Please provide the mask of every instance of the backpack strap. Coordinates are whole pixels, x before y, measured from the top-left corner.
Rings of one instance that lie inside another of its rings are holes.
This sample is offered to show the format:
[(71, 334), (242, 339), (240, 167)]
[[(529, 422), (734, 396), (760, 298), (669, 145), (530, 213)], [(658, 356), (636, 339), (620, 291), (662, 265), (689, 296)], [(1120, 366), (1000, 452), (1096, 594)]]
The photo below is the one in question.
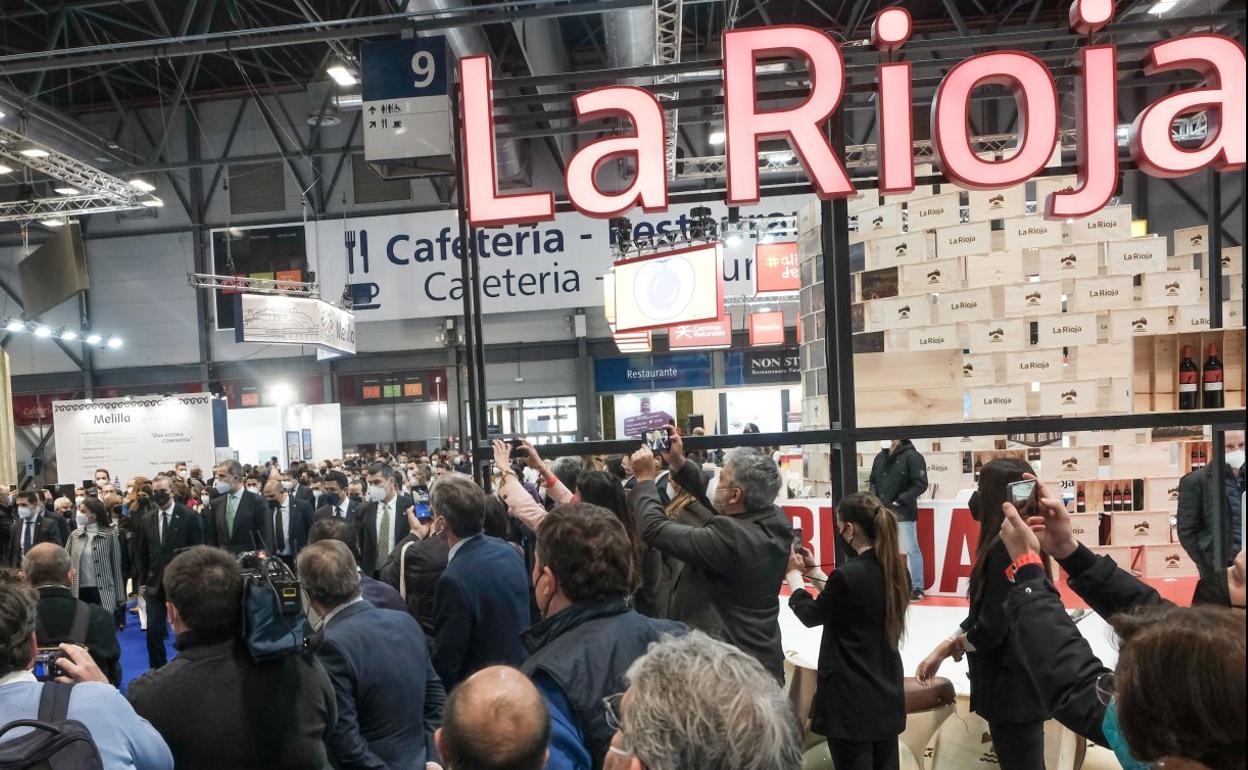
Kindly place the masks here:
[(402, 599), (406, 602), (407, 596), (405, 559), (408, 549), (415, 543), (409, 540), (403, 546), (400, 552), (399, 577), (399, 591)]
[(43, 686), (38, 709), (38, 720), (45, 723), (56, 724), (66, 720), (71, 692), (75, 683), (62, 683), (54, 681), (46, 681)]
[(80, 600), (76, 603), (68, 638), (69, 641), (79, 644), (85, 644), (87, 636), (90, 617), (90, 608), (88, 604)]

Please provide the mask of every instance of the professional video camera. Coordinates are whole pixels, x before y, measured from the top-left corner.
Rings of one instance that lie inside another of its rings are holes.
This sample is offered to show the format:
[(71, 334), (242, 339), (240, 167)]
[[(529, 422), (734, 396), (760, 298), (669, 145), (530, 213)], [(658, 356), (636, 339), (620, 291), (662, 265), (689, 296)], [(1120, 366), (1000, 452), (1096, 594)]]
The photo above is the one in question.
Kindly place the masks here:
[(236, 558), (243, 572), (244, 581), (243, 600), (243, 635), (253, 659), (259, 663), (304, 650), (304, 629), (306, 622), (301, 600), (301, 587), (295, 575), (283, 561), (261, 550), (240, 553)]

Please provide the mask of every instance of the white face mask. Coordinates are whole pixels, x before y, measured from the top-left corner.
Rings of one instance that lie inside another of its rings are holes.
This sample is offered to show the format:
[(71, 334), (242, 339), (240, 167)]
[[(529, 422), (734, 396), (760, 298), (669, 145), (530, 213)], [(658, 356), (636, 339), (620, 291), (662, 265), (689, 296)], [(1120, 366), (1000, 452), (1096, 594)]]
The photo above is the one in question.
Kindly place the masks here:
[(251, 485), (253, 486), (247, 486), (247, 491), (254, 493), (259, 493), (259, 487), (257, 486)]
[(1238, 469), (1244, 466), (1245, 462), (1245, 450), (1241, 448), (1233, 451), (1226, 452), (1225, 457), (1227, 464), (1233, 469)]
[(32, 519), (34, 515), (34, 510), (30, 507), (26, 505), (21, 505), (18, 509), (19, 516), (24, 519)]
[(879, 442), (881, 450), (891, 450), (891, 440), (883, 440)]
[(220, 479), (215, 479), (213, 485), (215, 490), (220, 494), (227, 494), (231, 492), (231, 484), (227, 481)]
[(76, 495), (75, 500), (76, 505), (82, 505), (85, 501), (85, 496), (77, 496)]
[(177, 472), (177, 476), (181, 479), (186, 479), (189, 475), (188, 471), (184, 469)]
[(75, 519), (76, 523), (79, 528), (85, 528), (90, 522), (87, 516), (80, 512), (76, 514)]
[(283, 480), (281, 483), (282, 488), (287, 491), (291, 490), (294, 486), (294, 482), (291, 480)]
[(387, 490), (385, 486), (379, 485), (369, 485), (367, 491), (367, 497), (372, 502), (380, 502), (385, 500), (387, 496)]

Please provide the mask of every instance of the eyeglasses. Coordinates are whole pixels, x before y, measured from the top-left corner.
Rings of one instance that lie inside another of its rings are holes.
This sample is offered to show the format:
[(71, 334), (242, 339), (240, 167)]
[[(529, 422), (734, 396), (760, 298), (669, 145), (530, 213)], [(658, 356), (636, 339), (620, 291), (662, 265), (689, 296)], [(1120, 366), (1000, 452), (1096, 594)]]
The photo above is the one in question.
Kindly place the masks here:
[(603, 698), (606, 725), (613, 731), (620, 731), (622, 724), (622, 713), (621, 709), (623, 693), (617, 693)]
[(1095, 689), (1098, 700), (1102, 705), (1108, 706), (1110, 702), (1115, 696), (1115, 681), (1113, 672), (1107, 672), (1098, 677), (1095, 683)]

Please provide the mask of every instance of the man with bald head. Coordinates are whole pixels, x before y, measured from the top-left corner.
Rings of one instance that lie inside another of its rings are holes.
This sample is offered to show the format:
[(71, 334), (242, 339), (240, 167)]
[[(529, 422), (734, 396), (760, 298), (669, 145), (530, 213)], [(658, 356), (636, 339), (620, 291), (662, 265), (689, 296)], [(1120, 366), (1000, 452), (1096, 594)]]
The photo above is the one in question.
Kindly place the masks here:
[(1179, 481), (1176, 528), (1180, 543), (1195, 563), (1202, 577), (1222, 570), (1228, 566), (1243, 547), (1242, 521), (1245, 486), (1245, 431), (1231, 430), (1224, 433), (1225, 463), (1223, 471), (1225, 509), (1227, 513), (1225, 535), (1229, 535), (1224, 552), (1224, 563), (1215, 563), (1213, 544), (1219, 518), (1218, 499), (1212, 463), (1186, 475)]
[(265, 500), (268, 519), (265, 523), (266, 536), (270, 550), (293, 568), (297, 554), (307, 543), (309, 531), (312, 525), (314, 514), (311, 506), (284, 489), (280, 479), (273, 479), (263, 484), (262, 493)]
[(86, 603), (76, 597), (71, 589), (74, 570), (68, 552), (56, 543), (45, 542), (33, 546), (24, 556), (21, 567), (25, 580), (38, 594), (37, 616), (39, 621), (37, 628), (39, 646), (53, 646), (64, 641), (84, 645), (105, 677), (116, 686), (121, 681), (120, 648), (112, 613), (99, 606)]
[(443, 725), (435, 734), (436, 743), (447, 770), (540, 770), (546, 765), (551, 726), (544, 699), (528, 677), (517, 669), (505, 666), (491, 666), (481, 670), (466, 679), (453, 691), (446, 704)]

